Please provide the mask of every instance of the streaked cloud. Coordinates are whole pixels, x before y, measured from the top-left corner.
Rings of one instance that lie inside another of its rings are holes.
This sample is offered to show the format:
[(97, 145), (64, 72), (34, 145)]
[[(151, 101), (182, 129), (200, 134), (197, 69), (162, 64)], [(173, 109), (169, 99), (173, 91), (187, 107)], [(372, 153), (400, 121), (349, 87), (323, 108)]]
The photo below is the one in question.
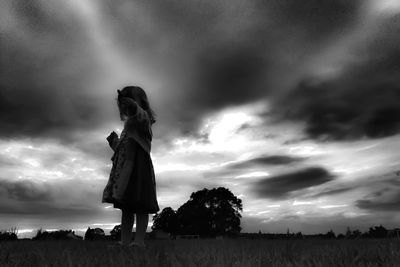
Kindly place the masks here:
[(255, 183), (253, 191), (260, 197), (263, 198), (281, 199), (289, 196), (291, 192), (314, 186), (320, 185), (329, 182), (336, 177), (323, 168), (319, 167), (310, 167), (308, 168), (299, 170), (288, 173), (265, 178)]
[(376, 192), (374, 197), (372, 198), (361, 199), (356, 201), (357, 208), (358, 207), (362, 209), (374, 211), (399, 211), (400, 209), (400, 197), (399, 190), (400, 188), (391, 189), (387, 188), (387, 190), (380, 191)]
[(0, 74), (0, 214), (4, 214), (3, 227), (17, 225), (26, 231), (42, 225), (50, 230), (65, 226), (82, 230), (89, 225), (109, 228), (120, 219), (118, 211), (99, 201), (111, 168), (112, 151), (104, 140), (112, 130), (121, 133), (122, 127), (115, 100), (117, 88), (135, 83), (145, 89), (158, 118), (153, 130), (152, 156), (156, 173), (157, 191), (160, 206), (177, 208), (197, 189), (226, 186), (244, 201), (243, 224), (245, 231), (286, 231), (286, 227), (303, 232), (325, 231), (328, 225), (342, 229), (348, 226), (360, 228), (383, 222), (393, 227), (400, 219), (397, 214), (400, 161), (399, 56), (399, 0), (373, 1), (259, 1), (227, 0), (214, 2), (192, 1), (106, 1), (78, 0), (61, 2), (10, 0), (0, 2), (1, 39)]

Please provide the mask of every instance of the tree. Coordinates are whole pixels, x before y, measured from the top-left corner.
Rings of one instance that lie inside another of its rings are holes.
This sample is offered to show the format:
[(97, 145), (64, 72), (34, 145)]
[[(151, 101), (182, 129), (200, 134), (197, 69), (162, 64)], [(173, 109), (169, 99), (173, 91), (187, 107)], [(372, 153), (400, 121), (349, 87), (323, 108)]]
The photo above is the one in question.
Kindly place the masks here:
[(16, 227), (10, 227), (12, 228), (8, 231), (4, 230), (0, 230), (0, 241), (7, 240), (17, 240), (18, 238), (18, 229), (17, 231)]
[(179, 223), (178, 228), (178, 232), (181, 234), (197, 235), (205, 236), (210, 234), (210, 225), (211, 223), (209, 210), (203, 205), (204, 201), (196, 198), (197, 199), (191, 199), (185, 203), (177, 210), (177, 214)]
[(334, 233), (332, 229), (329, 229), (331, 230), (327, 232), (324, 236), (324, 238), (331, 239), (332, 239), (336, 238), (336, 234)]
[(352, 233), (349, 226), (348, 228), (347, 226), (346, 234), (346, 238), (348, 238), (348, 239), (352, 237)]
[(387, 233), (388, 233), (387, 229), (381, 225), (379, 226), (375, 226), (374, 228), (370, 227), (369, 229), (368, 236), (374, 238), (383, 238), (387, 237)]
[(362, 236), (362, 232), (360, 230), (356, 229), (357, 230), (353, 230), (351, 237), (352, 235), (352, 238), (358, 238)]
[(47, 232), (49, 231), (43, 231), (41, 227), (37, 232), (35, 236), (35, 237), (32, 238), (32, 240), (66, 240), (77, 237), (78, 238), (75, 234), (75, 232), (70, 229), (68, 230), (61, 230), (53, 231)]
[(177, 231), (178, 227), (178, 220), (177, 215), (175, 210), (174, 210), (170, 207), (165, 207), (158, 215), (158, 213), (154, 215), (153, 220), (153, 224), (152, 229), (155, 230), (162, 230), (168, 233), (175, 235)]
[(191, 194), (190, 199), (177, 210), (177, 216), (179, 232), (183, 234), (198, 234), (202, 236), (232, 235), (238, 234), (241, 231), (240, 222), (242, 207), (242, 201), (226, 188), (220, 187), (209, 190), (205, 188)]
[(118, 240), (121, 239), (121, 224), (117, 225), (110, 231), (111, 238), (114, 240)]
[(92, 228), (92, 230), (89, 226), (85, 234), (85, 240), (99, 240), (104, 239), (105, 235), (104, 230), (100, 228)]
[(301, 232), (297, 232), (295, 236), (297, 238), (303, 239), (304, 238), (302, 232), (300, 231)]

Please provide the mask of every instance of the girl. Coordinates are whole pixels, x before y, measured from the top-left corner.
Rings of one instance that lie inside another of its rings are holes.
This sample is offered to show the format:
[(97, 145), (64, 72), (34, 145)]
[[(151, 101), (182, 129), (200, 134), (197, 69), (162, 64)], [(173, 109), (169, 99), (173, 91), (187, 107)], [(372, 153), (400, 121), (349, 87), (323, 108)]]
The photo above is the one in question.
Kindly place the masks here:
[[(150, 154), (152, 137), (152, 131), (151, 127), (155, 122), (155, 115), (149, 104), (147, 96), (144, 90), (137, 86), (129, 86), (117, 91), (118, 95), (117, 102), (121, 120), (124, 121), (124, 128), (119, 139), (117, 134), (113, 132), (106, 138), (110, 146), (114, 150), (114, 154), (111, 159), (113, 163), (108, 183), (103, 192), (102, 203), (113, 203), (114, 208), (121, 209), (122, 213), (121, 224), (121, 240), (119, 244), (124, 245), (144, 247), (144, 240), (149, 218), (149, 213), (157, 213), (159, 210), (156, 194), (156, 187), (154, 170)], [(130, 243), (133, 224), (134, 224), (134, 214), (136, 214), (136, 230), (135, 241)]]

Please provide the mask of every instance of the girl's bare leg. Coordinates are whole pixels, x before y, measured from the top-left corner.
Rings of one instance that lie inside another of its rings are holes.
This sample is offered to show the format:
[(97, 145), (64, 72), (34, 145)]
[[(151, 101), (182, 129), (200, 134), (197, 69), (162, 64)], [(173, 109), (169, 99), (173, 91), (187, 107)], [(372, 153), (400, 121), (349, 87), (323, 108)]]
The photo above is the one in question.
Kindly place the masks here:
[(143, 214), (137, 213), (136, 216), (136, 229), (135, 242), (137, 243), (144, 244), (144, 240), (147, 227), (148, 226), (149, 216), (148, 214)]
[(121, 241), (123, 245), (127, 245), (130, 243), (132, 234), (132, 230), (134, 222), (134, 213), (131, 211), (122, 209), (121, 228)]

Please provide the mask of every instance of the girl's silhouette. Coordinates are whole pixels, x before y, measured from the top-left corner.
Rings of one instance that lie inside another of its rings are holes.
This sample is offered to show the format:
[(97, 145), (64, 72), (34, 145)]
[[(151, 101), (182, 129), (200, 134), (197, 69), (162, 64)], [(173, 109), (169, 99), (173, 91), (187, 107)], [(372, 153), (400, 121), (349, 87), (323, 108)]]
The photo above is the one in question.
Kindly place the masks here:
[[(117, 91), (118, 95), (117, 102), (121, 120), (124, 121), (124, 128), (119, 138), (114, 131), (106, 138), (114, 152), (109, 180), (103, 192), (102, 203), (113, 203), (114, 208), (121, 209), (122, 213), (121, 224), (121, 240), (118, 244), (127, 245), (131, 245), (144, 246), (144, 239), (146, 230), (148, 225), (149, 213), (157, 213), (159, 210), (156, 194), (156, 186), (154, 170), (150, 154), (152, 137), (152, 124), (155, 123), (155, 115), (149, 104), (147, 96), (144, 90), (137, 86), (129, 86)], [(136, 214), (136, 230), (135, 241), (130, 244), (132, 228), (134, 223), (134, 214)]]

